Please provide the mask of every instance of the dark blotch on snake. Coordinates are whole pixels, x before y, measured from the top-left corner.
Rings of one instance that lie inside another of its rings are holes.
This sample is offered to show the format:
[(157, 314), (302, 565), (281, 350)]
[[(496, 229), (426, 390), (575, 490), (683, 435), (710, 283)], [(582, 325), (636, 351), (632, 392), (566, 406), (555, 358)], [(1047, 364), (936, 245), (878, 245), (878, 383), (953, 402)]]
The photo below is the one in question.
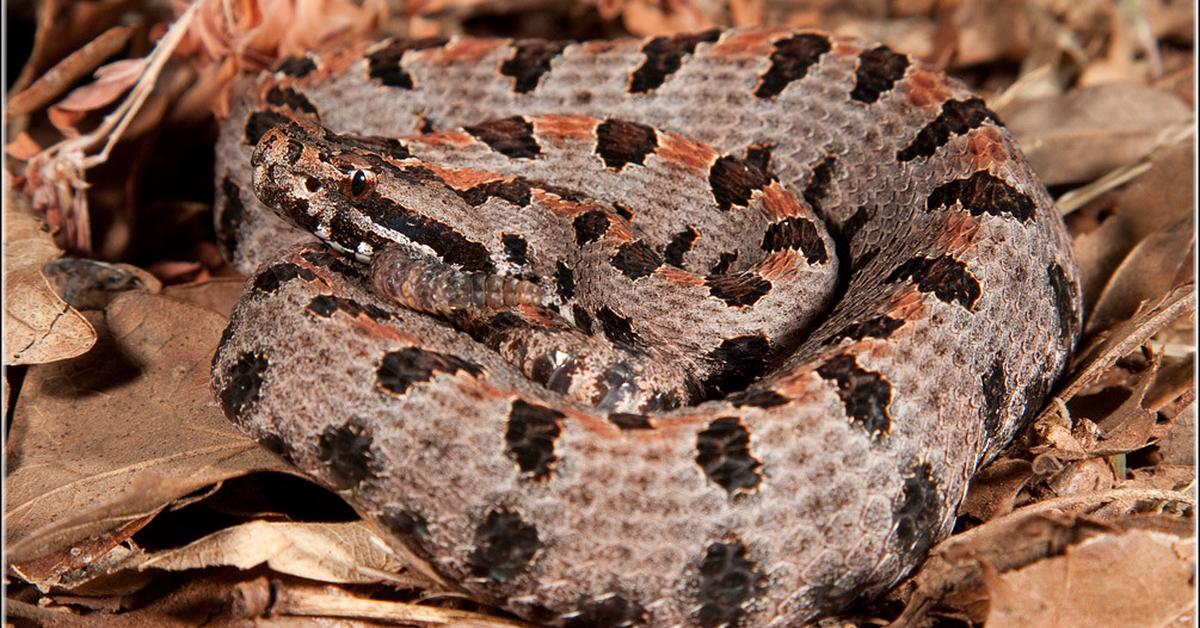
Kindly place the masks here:
[(754, 95), (760, 98), (767, 98), (777, 96), (792, 82), (802, 79), (806, 76), (809, 68), (831, 49), (831, 43), (827, 37), (815, 34), (800, 34), (776, 42), (770, 58), (771, 64), (768, 70), (761, 78)]
[(275, 71), (298, 78), (303, 78), (316, 69), (316, 64), (312, 59), (306, 56), (289, 56), (280, 61), (275, 67)]
[(564, 627), (569, 628), (620, 628), (638, 625), (643, 625), (646, 619), (646, 611), (641, 605), (618, 595), (607, 595), (582, 602), (576, 612), (564, 617)]
[(964, 263), (946, 255), (935, 257), (915, 257), (903, 263), (883, 280), (889, 284), (909, 279), (916, 285), (921, 292), (932, 293), (940, 300), (949, 304), (957, 304), (969, 310), (973, 310), (975, 303), (981, 295), (981, 288), (979, 282), (966, 268)]
[(433, 557), (432, 545), (432, 538), (428, 525), (427, 519), (418, 513), (394, 507), (386, 507), (380, 517), (380, 521), (386, 526), (388, 530), (401, 540), (407, 548), (419, 557), (427, 561)]
[(412, 89), (414, 85), (411, 75), (401, 67), (402, 58), (409, 50), (419, 50), (443, 46), (448, 40), (440, 38), (428, 38), (424, 39), (395, 41), (367, 55), (369, 77), (386, 86), (404, 89)]
[(641, 48), (646, 60), (633, 73), (630, 79), (629, 89), (630, 93), (645, 93), (662, 85), (668, 77), (681, 67), (683, 57), (694, 52), (696, 45), (701, 42), (715, 42), (720, 36), (720, 30), (710, 30), (699, 33), (679, 35), (672, 37), (657, 37), (650, 40)]
[(868, 104), (876, 102), (882, 94), (892, 89), (895, 83), (903, 77), (909, 65), (909, 60), (907, 56), (893, 51), (889, 48), (881, 45), (862, 53), (859, 57), (854, 86), (850, 96), (854, 100)]
[(709, 353), (707, 359), (714, 364), (714, 370), (702, 384), (707, 399), (718, 398), (744, 389), (765, 371), (771, 347), (769, 342), (765, 336), (758, 334), (739, 336), (723, 340), (719, 347)]
[(764, 235), (761, 246), (763, 250), (771, 252), (789, 249), (802, 251), (808, 264), (822, 264), (828, 261), (828, 253), (824, 242), (812, 221), (799, 217), (790, 217), (769, 225)]
[(1008, 392), (1006, 383), (1003, 358), (998, 353), (987, 372), (982, 375), (981, 382), (982, 386), (981, 390), (983, 399), (982, 409), (984, 429), (989, 436), (993, 436), (1001, 424), (1001, 420), (1008, 401)]
[(700, 605), (698, 617), (700, 625), (706, 628), (738, 625), (745, 613), (744, 604), (759, 594), (764, 578), (755, 565), (747, 556), (747, 547), (737, 539), (710, 543), (699, 566), (698, 601)]
[(924, 555), (932, 545), (937, 535), (939, 505), (940, 501), (936, 484), (932, 477), (930, 465), (926, 463), (915, 466), (904, 481), (903, 487), (893, 514), (893, 520), (895, 528), (895, 538), (898, 551), (910, 557), (919, 557)]
[(535, 527), (521, 519), (519, 515), (504, 509), (497, 509), (489, 512), (475, 531), (475, 548), (468, 557), (468, 562), (475, 577), (484, 578), (498, 582), (507, 582), (526, 568), (542, 545)]
[(329, 482), (335, 490), (344, 490), (354, 487), (369, 476), (373, 475), (372, 469), (373, 457), (371, 450), (373, 436), (369, 428), (362, 426), (354, 419), (340, 426), (328, 426), (318, 438), (317, 449), (318, 458), (327, 466)]
[(642, 240), (622, 244), (615, 255), (611, 259), (611, 264), (632, 280), (636, 280), (650, 275), (663, 264), (662, 258), (648, 245)]
[(526, 240), (519, 235), (506, 233), (501, 235), (501, 240), (504, 250), (506, 258), (514, 264), (522, 266), (528, 263), (528, 244)]
[(430, 381), (436, 373), (456, 374), (462, 371), (478, 378), (484, 371), (483, 366), (459, 357), (418, 348), (410, 347), (387, 353), (381, 361), (376, 373), (377, 383), (384, 390), (397, 394), (405, 394), (411, 385)]
[(562, 412), (518, 399), (513, 402), (508, 418), (505, 439), (510, 456), (515, 460), (522, 471), (531, 475), (532, 479), (541, 480), (548, 478), (557, 459), (554, 449), (555, 442), (561, 433), (561, 421), (565, 416)]
[(575, 280), (573, 271), (568, 265), (559, 260), (556, 264), (555, 278), (557, 294), (565, 301), (572, 299), (575, 294)]
[(517, 116), (488, 121), (481, 124), (464, 128), (465, 131), (494, 150), (510, 158), (535, 158), (540, 152), (540, 147), (534, 136), (532, 124), (524, 118)]
[(648, 416), (644, 414), (617, 412), (613, 412), (608, 414), (608, 419), (619, 428), (623, 430), (638, 429), (651, 429), (652, 427)]
[(704, 430), (698, 434), (696, 462), (703, 470), (708, 478), (731, 494), (750, 492), (758, 486), (761, 481), (759, 470), (761, 463), (750, 453), (750, 433), (737, 417), (723, 417), (715, 420)]
[(962, 100), (951, 100), (943, 103), (941, 113), (931, 122), (920, 130), (908, 146), (897, 153), (897, 159), (902, 162), (910, 161), (919, 157), (930, 157), (954, 136), (962, 135), (989, 120), (1000, 126), (998, 118), (986, 106), (983, 100), (977, 97), (973, 97)]
[(275, 86), (270, 89), (266, 95), (267, 102), (276, 106), (286, 106), (294, 111), (312, 114), (316, 114), (317, 110), (307, 98), (298, 92), (291, 88), (282, 88)]
[(653, 128), (642, 124), (620, 120), (609, 119), (601, 123), (596, 130), (597, 142), (595, 150), (607, 167), (618, 170), (631, 163), (642, 165), (645, 157), (657, 148), (657, 134)]
[(724, 301), (728, 306), (735, 307), (752, 306), (770, 291), (772, 285), (769, 281), (754, 273), (746, 272), (733, 275), (710, 275), (705, 277), (705, 284), (709, 289), (711, 295)]
[(305, 281), (312, 281), (317, 277), (310, 270), (290, 262), (281, 262), (272, 265), (259, 272), (255, 277), (252, 284), (255, 290), (265, 293), (273, 293), (286, 283), (297, 278), (301, 278)]
[(607, 214), (597, 209), (578, 215), (573, 221), (576, 243), (581, 246), (596, 241), (606, 233), (610, 224), (610, 220)]
[(837, 386), (837, 393), (843, 404), (847, 416), (873, 436), (881, 436), (890, 430), (891, 420), (889, 409), (892, 393), (891, 385), (880, 373), (862, 369), (854, 356), (841, 355), (832, 358), (817, 369), (817, 373), (824, 379), (835, 382)]
[(270, 364), (266, 357), (252, 352), (242, 353), (228, 372), (225, 385), (220, 394), (223, 408), (227, 418), (240, 425), (242, 415), (246, 409), (258, 401), (265, 371)]
[(559, 55), (566, 46), (567, 42), (535, 40), (521, 40), (514, 42), (515, 48), (513, 56), (502, 63), (500, 69), (501, 74), (514, 78), (513, 91), (517, 93), (528, 93), (536, 88), (542, 76), (551, 70), (551, 61)]
[(747, 161), (731, 156), (722, 156), (715, 161), (710, 169), (709, 180), (713, 195), (720, 209), (727, 210), (734, 206), (746, 207), (753, 192), (761, 189), (770, 182), (770, 178), (761, 170)]
[(928, 198), (926, 208), (931, 211), (943, 207), (949, 207), (957, 202), (974, 216), (985, 214), (1001, 217), (1006, 215), (1023, 223), (1027, 222), (1034, 217), (1035, 207), (1031, 198), (1013, 187), (1006, 182), (984, 171), (979, 171), (965, 178), (953, 180), (934, 189)]

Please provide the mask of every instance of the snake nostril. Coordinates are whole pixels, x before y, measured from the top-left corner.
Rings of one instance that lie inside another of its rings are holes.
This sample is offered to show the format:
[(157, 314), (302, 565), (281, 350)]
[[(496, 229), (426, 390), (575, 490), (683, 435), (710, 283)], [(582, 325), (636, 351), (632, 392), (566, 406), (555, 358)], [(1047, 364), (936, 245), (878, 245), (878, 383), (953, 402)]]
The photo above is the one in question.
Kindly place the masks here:
[(305, 187), (310, 193), (314, 193), (318, 192), (321, 188), (322, 184), (320, 180), (315, 177), (308, 176), (305, 180)]

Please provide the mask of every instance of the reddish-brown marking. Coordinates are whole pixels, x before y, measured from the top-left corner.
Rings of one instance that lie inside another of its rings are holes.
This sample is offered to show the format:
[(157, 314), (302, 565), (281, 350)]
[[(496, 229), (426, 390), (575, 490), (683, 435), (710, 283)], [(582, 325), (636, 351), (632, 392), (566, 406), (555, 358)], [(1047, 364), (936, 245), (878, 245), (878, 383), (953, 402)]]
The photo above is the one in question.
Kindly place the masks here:
[(532, 198), (540, 205), (547, 208), (556, 216), (570, 219), (594, 209), (600, 209), (596, 204), (588, 202), (577, 202), (562, 198), (556, 195), (534, 187), (532, 191)]
[(441, 48), (434, 48), (423, 51), (413, 51), (419, 54), (429, 54), (431, 62), (435, 64), (450, 65), (457, 63), (469, 63), (482, 61), (500, 49), (508, 50), (510, 46), (507, 40), (464, 38), (452, 42)]
[(459, 131), (443, 131), (423, 135), (413, 141), (414, 144), (424, 144), (428, 146), (436, 147), (463, 148), (479, 142), (476, 138), (467, 133)]
[(841, 57), (855, 59), (863, 52), (863, 49), (851, 40), (832, 38), (833, 43), (831, 51), (836, 55)]
[(577, 115), (549, 114), (534, 119), (533, 123), (536, 134), (543, 138), (553, 140), (594, 140), (597, 123), (596, 119), (588, 116)]
[(662, 266), (655, 271), (657, 275), (671, 284), (679, 286), (704, 286), (705, 282), (703, 277), (697, 274), (677, 268), (669, 266)]
[(805, 215), (805, 206), (797, 196), (789, 192), (778, 182), (773, 182), (761, 189), (761, 197), (763, 202), (764, 210), (773, 218), (782, 219), (790, 217), (800, 217)]
[(887, 308), (884, 313), (894, 319), (909, 321), (924, 318), (928, 312), (924, 297), (918, 288), (912, 285), (907, 285), (890, 296)]
[(967, 144), (967, 151), (971, 156), (972, 164), (979, 170), (989, 170), (995, 165), (1001, 165), (1008, 161), (1010, 157), (1006, 143), (999, 130), (994, 127), (988, 126), (971, 130)]
[(773, 252), (766, 256), (754, 269), (759, 275), (768, 280), (775, 281), (795, 274), (797, 267), (797, 252), (790, 249)]
[(507, 179), (495, 173), (464, 168), (455, 168), (445, 167), (433, 164), (425, 164), (449, 186), (458, 190), (466, 190), (487, 182)]
[[(339, 76), (356, 63), (364, 62), (364, 58), (368, 53), (370, 46), (364, 44), (348, 48), (340, 48), (336, 51), (321, 55), (316, 61), (318, 67), (316, 71), (310, 73), (300, 81), (305, 85), (318, 85), (324, 83), (330, 76)], [(364, 67), (363, 74), (367, 73)]]
[(701, 174), (707, 176), (712, 163), (719, 155), (710, 146), (673, 133), (659, 133), (659, 145), (655, 155), (665, 160)]
[(909, 73), (905, 88), (907, 100), (914, 105), (920, 107), (939, 107), (950, 98), (950, 92), (943, 75), (925, 68), (913, 68)]
[(578, 44), (585, 55), (603, 55), (611, 52), (630, 51), (638, 51), (642, 45), (642, 42), (637, 40), (591, 40)]
[(947, 253), (956, 256), (974, 246), (978, 238), (979, 223), (975, 217), (966, 212), (949, 212), (945, 214), (946, 218), (945, 224), (937, 240), (937, 245)]
[(715, 57), (729, 56), (733, 57), (754, 56), (766, 57), (772, 50), (774, 41), (782, 36), (789, 36), (795, 34), (791, 31), (780, 29), (775, 29), (728, 34), (713, 45), (709, 53)]

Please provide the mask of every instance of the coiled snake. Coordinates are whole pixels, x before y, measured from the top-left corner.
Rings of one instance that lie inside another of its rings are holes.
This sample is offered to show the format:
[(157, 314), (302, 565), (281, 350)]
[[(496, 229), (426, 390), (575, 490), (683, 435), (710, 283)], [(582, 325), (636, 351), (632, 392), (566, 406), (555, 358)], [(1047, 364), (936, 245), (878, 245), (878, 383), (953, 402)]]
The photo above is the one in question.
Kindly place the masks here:
[(214, 389), (231, 421), (340, 494), (433, 576), (534, 621), (570, 625), (792, 625), (894, 584), (948, 531), (970, 477), (1035, 412), (1067, 360), (1081, 326), (1078, 278), (1065, 230), (1050, 198), (995, 115), (958, 83), (893, 51), (811, 31), (737, 30), (647, 39), (573, 43), (479, 39), (389, 41), (287, 60), (246, 88), (222, 130), (218, 152), (218, 233), (235, 266), (253, 274), (213, 362)]

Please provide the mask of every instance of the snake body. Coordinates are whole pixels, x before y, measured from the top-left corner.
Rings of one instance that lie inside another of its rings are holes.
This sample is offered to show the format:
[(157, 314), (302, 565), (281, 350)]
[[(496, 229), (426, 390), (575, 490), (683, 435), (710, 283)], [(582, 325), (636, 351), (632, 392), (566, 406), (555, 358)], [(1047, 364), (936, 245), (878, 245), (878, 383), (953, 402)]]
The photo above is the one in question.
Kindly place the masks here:
[(949, 528), (972, 473), (995, 454), (1036, 410), (1064, 366), (1081, 328), (1077, 268), (1055, 206), (997, 117), (959, 83), (896, 52), (810, 31), (736, 30), (669, 37), (574, 43), (497, 39), (393, 40), (287, 60), (246, 87), (220, 133), (217, 179), (217, 231), (231, 261), (252, 276), (214, 359), (213, 388), (231, 421), (343, 496), (432, 576), (536, 622), (572, 625), (793, 625), (888, 588), (912, 568)]

